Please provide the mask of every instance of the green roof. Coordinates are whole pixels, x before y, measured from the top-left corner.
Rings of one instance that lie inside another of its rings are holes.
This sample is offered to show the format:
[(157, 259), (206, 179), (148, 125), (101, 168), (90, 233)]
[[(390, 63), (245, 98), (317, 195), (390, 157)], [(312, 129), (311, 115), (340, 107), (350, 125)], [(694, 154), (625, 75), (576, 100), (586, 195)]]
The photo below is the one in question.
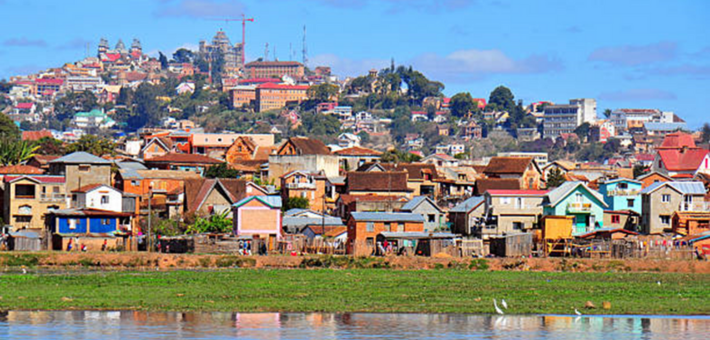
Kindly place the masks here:
[(79, 112), (75, 114), (75, 117), (104, 117), (107, 115), (98, 109), (94, 109), (89, 112)]

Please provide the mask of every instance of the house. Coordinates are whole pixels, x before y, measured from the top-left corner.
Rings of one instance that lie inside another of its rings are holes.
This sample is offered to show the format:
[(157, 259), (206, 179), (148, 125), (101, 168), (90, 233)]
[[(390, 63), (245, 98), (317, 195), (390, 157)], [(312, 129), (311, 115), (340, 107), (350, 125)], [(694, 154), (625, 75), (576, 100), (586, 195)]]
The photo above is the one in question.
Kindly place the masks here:
[(376, 247), (375, 240), (378, 234), (385, 232), (424, 232), (424, 219), (421, 214), (407, 213), (375, 212), (352, 212), (347, 223), (348, 230), (347, 253), (355, 255), (368, 255), (373, 253)]
[(60, 158), (60, 156), (48, 155), (35, 155), (26, 162), (26, 165), (34, 167), (43, 169), (44, 171), (48, 171), (49, 169), (49, 162), (58, 158)]
[(574, 217), (573, 226), (573, 234), (581, 234), (604, 227), (603, 212), (608, 206), (604, 201), (604, 197), (581, 182), (565, 182), (559, 187), (552, 190), (547, 193), (543, 202), (543, 216), (570, 216)]
[(290, 171), (296, 170), (311, 171), (317, 172), (323, 170), (325, 177), (331, 177), (338, 176), (338, 160), (337, 156), (333, 155), (327, 147), (322, 141), (315, 139), (303, 137), (292, 137), (280, 146), (275, 154), (269, 155), (269, 160), (268, 177), (271, 179), (279, 178)]
[(77, 127), (83, 129), (88, 128), (92, 128), (107, 129), (112, 127), (117, 123), (105, 113), (101, 110), (98, 109), (94, 109), (88, 112), (79, 112), (75, 114), (73, 120), (73, 124)]
[(418, 196), (413, 198), (399, 209), (402, 212), (420, 214), (424, 219), (424, 232), (431, 232), (446, 229), (445, 216), (442, 209), (430, 198), (426, 196)]
[(255, 140), (248, 136), (241, 136), (237, 138), (227, 150), (224, 157), (228, 164), (235, 164), (244, 161), (258, 161), (262, 163), (266, 163), (270, 154), (275, 151), (276, 147), (257, 144)]
[(168, 153), (164, 155), (148, 159), (145, 160), (146, 167), (153, 170), (168, 170), (191, 171), (202, 175), (208, 167), (223, 163), (224, 162), (209, 157), (197, 154)]
[(640, 192), (642, 189), (642, 182), (624, 178), (616, 179), (599, 183), (599, 193), (603, 195), (605, 202), (611, 210), (632, 210), (639, 214), (641, 213), (641, 199)]
[(48, 138), (52, 139), (53, 137), (52, 132), (48, 130), (44, 129), (37, 131), (22, 131), (22, 140), (25, 141), (38, 141), (43, 138)]
[(559, 161), (554, 161), (547, 164), (542, 168), (543, 174), (543, 178), (546, 180), (550, 173), (554, 171), (558, 172), (562, 175), (566, 175), (568, 172), (572, 171), (576, 168), (576, 164), (567, 161), (563, 161), (557, 160)]
[(403, 196), (408, 198), (412, 196), (413, 191), (408, 185), (408, 173), (404, 171), (368, 172), (357, 171), (347, 172), (346, 183), (346, 193), (350, 195), (370, 195), (393, 196)]
[(61, 209), (66, 206), (65, 189), (65, 178), (61, 176), (31, 175), (5, 175), (3, 179), (3, 221), (7, 224), (13, 226), (13, 230), (25, 228), (34, 229), (42, 229), (44, 226), (45, 213), (54, 209)]
[(165, 155), (175, 151), (175, 146), (172, 139), (165, 137), (154, 137), (150, 139), (140, 151), (139, 156), (142, 159), (150, 159)]
[(314, 235), (320, 235), (324, 229), (327, 231), (337, 227), (344, 227), (342, 219), (307, 209), (291, 209), (283, 213), (283, 221), (282, 223), (283, 231), (290, 234), (303, 233), (306, 228), (310, 227)]
[(65, 192), (70, 192), (85, 185), (96, 184), (100, 184), (111, 185), (111, 172), (112, 162), (85, 152), (75, 152), (59, 158), (49, 161), (49, 174), (56, 176), (65, 176)]
[(408, 196), (398, 195), (375, 194), (357, 195), (341, 194), (336, 200), (336, 205), (335, 214), (341, 218), (348, 219), (351, 212), (371, 212), (375, 211), (384, 212), (393, 212), (398, 210), (408, 202), (410, 202)]
[(448, 211), (448, 219), (451, 226), (451, 231), (456, 234), (460, 234), (466, 236), (473, 235), (477, 228), (484, 222), (485, 206), (485, 200), (483, 196), (474, 196), (465, 200)]
[(642, 219), (641, 228), (643, 234), (659, 234), (672, 229), (671, 219), (674, 212), (700, 212), (709, 210), (704, 198), (706, 191), (702, 182), (657, 182), (641, 190), (642, 204)]
[(486, 192), (492, 190), (522, 190), (520, 184), (520, 180), (515, 178), (508, 178), (504, 179), (498, 178), (481, 178), (475, 181), (475, 186), (474, 195), (478, 196), (482, 196)]
[(459, 160), (446, 154), (433, 154), (424, 158), (421, 162), (428, 164), (433, 164), (438, 167), (459, 167)]
[[(335, 203), (334, 196), (334, 192), (326, 190), (326, 177), (320, 172), (292, 171), (281, 177), (281, 192), (282, 202), (286, 202), (293, 197), (299, 197), (307, 199), (311, 209), (319, 211), (324, 211), (328, 208), (333, 208)], [(326, 203), (329, 203), (327, 207)]]
[(223, 212), (228, 209), (234, 204), (245, 198), (253, 196), (266, 196), (268, 193), (265, 189), (251, 182), (238, 179), (186, 179), (184, 193), (184, 211), (186, 215), (201, 216), (207, 216)]
[(359, 136), (352, 133), (343, 133), (338, 136), (338, 146), (342, 148), (350, 148), (355, 147), (360, 145), (361, 138)]
[(710, 231), (710, 209), (705, 211), (677, 211), (672, 214), (672, 229), (673, 233), (681, 235), (692, 235), (699, 234)]
[(483, 239), (487, 239), (494, 235), (503, 235), (516, 233), (527, 232), (538, 226), (543, 210), (542, 205), (545, 197), (548, 191), (544, 190), (488, 190), (484, 195), (485, 206), (484, 211), (485, 224), (475, 230), (474, 235)]
[(71, 193), (71, 202), (69, 208), (78, 209), (91, 208), (101, 210), (119, 212), (123, 212), (123, 193), (113, 187), (102, 184), (92, 184), (72, 190)]
[(477, 174), (473, 168), (469, 167), (445, 167), (440, 169), (442, 177), (438, 179), (440, 197), (444, 199), (458, 199), (462, 197), (468, 197), (472, 195), (474, 191)]
[(602, 228), (594, 230), (588, 232), (577, 236), (576, 237), (580, 239), (599, 240), (618, 240), (626, 238), (632, 236), (636, 236), (639, 234), (637, 232), (621, 228)]
[(642, 183), (642, 189), (644, 189), (655, 183), (660, 182), (669, 182), (674, 180), (672, 178), (660, 172), (653, 171), (649, 173), (641, 176), (636, 179)]
[(509, 179), (514, 178), (520, 180), (520, 188), (524, 190), (537, 190), (541, 189), (542, 176), (542, 172), (533, 158), (529, 157), (492, 157), (483, 173), (489, 178)]
[(45, 171), (38, 167), (27, 165), (10, 165), (6, 166), (0, 166), (0, 179), (6, 175), (42, 175)]
[(131, 213), (118, 212), (89, 208), (77, 209), (66, 209), (48, 211), (46, 226), (52, 236), (52, 250), (68, 250), (67, 246), (71, 241), (73, 250), (79, 250), (79, 245), (86, 245), (87, 251), (96, 251), (103, 250), (104, 241), (109, 248), (120, 249), (130, 249), (127, 239), (131, 232)]
[(641, 224), (641, 215), (639, 212), (632, 210), (604, 210), (604, 225), (608, 228), (619, 228), (632, 231), (638, 232)]
[(354, 146), (335, 151), (334, 153), (338, 158), (339, 167), (345, 171), (350, 171), (358, 168), (366, 163), (373, 163), (379, 161), (382, 154), (382, 152), (358, 146)]
[(245, 197), (232, 205), (233, 219), (233, 232), (238, 237), (249, 237), (255, 239), (262, 239), (267, 245), (267, 249), (271, 250), (275, 248), (282, 234), (281, 197), (277, 196), (267, 196), (255, 196)]
[(675, 179), (692, 179), (695, 174), (699, 172), (710, 172), (710, 157), (708, 150), (696, 146), (694, 141), (692, 135), (682, 132), (675, 132), (666, 135), (661, 145), (657, 149), (657, 154), (651, 169), (667, 175)]

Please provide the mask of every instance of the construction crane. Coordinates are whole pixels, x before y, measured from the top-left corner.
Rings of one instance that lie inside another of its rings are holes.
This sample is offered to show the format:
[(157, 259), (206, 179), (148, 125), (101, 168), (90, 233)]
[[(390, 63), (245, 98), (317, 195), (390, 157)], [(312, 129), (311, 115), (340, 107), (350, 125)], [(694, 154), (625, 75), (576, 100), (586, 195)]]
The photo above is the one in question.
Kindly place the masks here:
[(226, 26), (227, 25), (231, 22), (240, 21), (242, 22), (242, 39), (241, 58), (242, 64), (246, 64), (245, 57), (245, 38), (246, 22), (254, 22), (254, 18), (247, 18), (243, 13), (241, 18), (229, 18), (217, 19), (213, 19), (211, 20), (218, 21), (224, 21)]

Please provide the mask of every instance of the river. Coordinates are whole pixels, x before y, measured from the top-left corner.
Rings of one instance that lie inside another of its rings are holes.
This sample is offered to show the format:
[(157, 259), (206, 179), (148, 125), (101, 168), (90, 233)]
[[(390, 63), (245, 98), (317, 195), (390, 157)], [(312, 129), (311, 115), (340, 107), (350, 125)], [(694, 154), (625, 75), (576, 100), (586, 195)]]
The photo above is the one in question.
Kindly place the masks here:
[(99, 339), (103, 340), (120, 339), (363, 339), (607, 339), (619, 340), (639, 339), (707, 339), (710, 332), (710, 316), (615, 316), (507, 315), (503, 316), (442, 314), (278, 313), (198, 313), (119, 311), (10, 311), (0, 313), (0, 339), (12, 340), (21, 339)]

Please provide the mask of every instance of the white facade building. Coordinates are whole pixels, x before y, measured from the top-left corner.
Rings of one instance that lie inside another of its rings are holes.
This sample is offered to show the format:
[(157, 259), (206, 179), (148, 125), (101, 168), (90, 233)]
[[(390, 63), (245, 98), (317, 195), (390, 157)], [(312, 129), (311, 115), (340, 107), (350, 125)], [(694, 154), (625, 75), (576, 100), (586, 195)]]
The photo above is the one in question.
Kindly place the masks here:
[(571, 133), (579, 126), (586, 122), (591, 123), (595, 121), (597, 116), (596, 110), (597, 106), (595, 99), (584, 98), (582, 99), (570, 99), (569, 104), (553, 105), (545, 106), (543, 122), (544, 129), (543, 133), (545, 138), (556, 138), (565, 133)]

